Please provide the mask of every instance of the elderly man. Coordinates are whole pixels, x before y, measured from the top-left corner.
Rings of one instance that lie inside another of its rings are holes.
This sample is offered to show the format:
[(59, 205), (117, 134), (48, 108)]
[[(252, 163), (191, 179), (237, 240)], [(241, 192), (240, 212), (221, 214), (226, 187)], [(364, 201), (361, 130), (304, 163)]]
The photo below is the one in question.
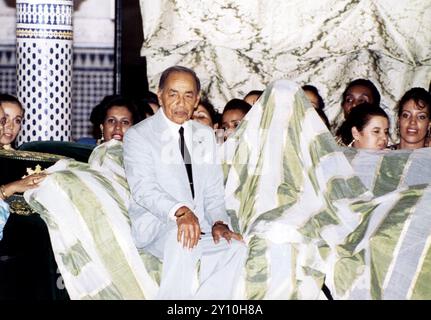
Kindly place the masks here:
[(129, 210), (135, 242), (138, 248), (143, 248), (163, 260), (162, 275), (158, 299), (230, 299), (234, 296), (235, 281), (242, 270), (247, 251), (240, 235), (230, 230), (224, 203), (224, 191), (222, 170), (215, 153), (216, 147), (214, 132), (210, 128), (190, 119), (200, 100), (200, 82), (193, 70), (178, 65), (167, 69), (162, 73), (159, 84), (158, 97), (161, 107), (155, 115), (135, 125), (127, 131), (124, 141), (124, 159), (126, 174), (133, 200)]

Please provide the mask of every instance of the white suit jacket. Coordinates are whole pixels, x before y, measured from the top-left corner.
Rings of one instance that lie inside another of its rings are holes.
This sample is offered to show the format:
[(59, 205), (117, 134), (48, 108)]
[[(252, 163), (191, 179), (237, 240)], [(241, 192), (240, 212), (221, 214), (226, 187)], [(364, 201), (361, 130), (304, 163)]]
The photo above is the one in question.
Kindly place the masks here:
[(223, 174), (221, 166), (216, 155), (216, 144), (213, 130), (195, 121), (192, 121), (192, 146), (190, 152), (192, 159), (192, 168), (195, 198), (192, 197), (184, 161), (181, 155), (178, 142), (179, 136), (174, 137), (160, 109), (155, 115), (140, 122), (127, 130), (124, 140), (124, 161), (127, 180), (130, 187), (132, 199), (129, 209), (132, 227), (132, 232), (137, 248), (143, 248), (155, 240), (170, 227), (176, 227), (176, 222), (168, 216), (169, 210), (179, 203), (185, 203), (198, 217), (202, 232), (211, 232), (211, 227), (215, 221), (221, 220), (227, 222), (229, 221), (225, 208), (224, 197)]

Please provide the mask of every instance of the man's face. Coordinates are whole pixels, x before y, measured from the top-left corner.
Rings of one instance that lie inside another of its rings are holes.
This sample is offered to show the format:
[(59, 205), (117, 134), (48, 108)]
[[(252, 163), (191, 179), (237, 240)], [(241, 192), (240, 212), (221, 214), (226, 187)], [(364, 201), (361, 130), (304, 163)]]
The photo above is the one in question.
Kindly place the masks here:
[(177, 124), (181, 124), (190, 119), (199, 102), (200, 97), (193, 76), (187, 73), (181, 72), (173, 72), (167, 78), (163, 89), (158, 92), (159, 103), (162, 107), (164, 112), (169, 119)]

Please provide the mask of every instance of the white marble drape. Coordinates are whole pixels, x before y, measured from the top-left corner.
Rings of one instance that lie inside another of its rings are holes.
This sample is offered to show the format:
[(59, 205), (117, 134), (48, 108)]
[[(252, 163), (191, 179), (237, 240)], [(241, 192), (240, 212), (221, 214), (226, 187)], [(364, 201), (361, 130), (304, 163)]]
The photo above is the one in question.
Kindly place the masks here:
[(271, 81), (282, 78), (291, 79), (301, 84), (312, 84), (318, 87), (327, 105), (326, 111), (331, 121), (339, 121), (340, 111), (340, 99), (342, 92), (349, 81), (359, 77), (368, 78), (376, 84), (382, 95), (382, 104), (392, 116), (395, 103), (406, 90), (414, 86), (428, 87), (431, 77), (431, 0), (319, 0), (141, 0), (141, 7), (145, 40), (140, 54), (147, 57), (150, 88), (155, 91), (161, 71), (170, 65), (179, 64), (193, 68), (202, 80), (204, 89), (219, 110), (223, 109), (225, 102), (234, 97), (243, 97), (250, 89), (263, 89)]

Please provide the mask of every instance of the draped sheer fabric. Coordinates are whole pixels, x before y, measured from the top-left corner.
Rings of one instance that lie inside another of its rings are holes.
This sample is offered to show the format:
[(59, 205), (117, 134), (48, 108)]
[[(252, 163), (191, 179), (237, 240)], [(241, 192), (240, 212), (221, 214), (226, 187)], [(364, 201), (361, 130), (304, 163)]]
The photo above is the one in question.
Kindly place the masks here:
[[(431, 74), (431, 10), (429, 1), (417, 0), (402, 1), (374, 0), (222, 0), (218, 1), (170, 0), (140, 0), (144, 38), (141, 55), (146, 57), (150, 89), (155, 90), (162, 71), (175, 64), (187, 66), (196, 71), (211, 102), (220, 109), (232, 98), (245, 96), (250, 90), (263, 89), (272, 81), (288, 78), (302, 85), (313, 84), (318, 88), (326, 103), (325, 111), (331, 123), (344, 121), (339, 100), (347, 83), (356, 78), (367, 78), (374, 82), (382, 95), (382, 104), (392, 119), (396, 119), (395, 104), (405, 91), (416, 86), (428, 88)], [(395, 121), (391, 121), (394, 128)]]
[[(242, 233), (249, 249), (248, 258), (241, 273), (236, 298), (241, 299), (318, 299), (322, 298), (321, 287), (325, 281), (335, 299), (431, 299), (431, 258), (430, 243), (431, 217), (428, 213), (431, 203), (430, 183), (431, 179), (431, 152), (429, 148), (412, 151), (371, 151), (339, 147), (298, 85), (290, 81), (280, 80), (269, 85), (259, 102), (255, 104), (236, 131), (220, 149), (225, 178), (225, 200), (233, 227)], [(25, 192), (25, 198), (47, 223), (56, 260), (71, 299), (150, 299), (155, 296), (160, 278), (161, 262), (150, 254), (136, 250), (131, 236), (127, 210), (129, 193), (122, 166), (122, 143), (112, 141), (96, 148), (88, 164), (62, 160), (48, 170), (52, 172), (39, 188)]]
[[(430, 205), (431, 149), (384, 151), (360, 150), (339, 146), (296, 84), (288, 81), (277, 81), (267, 88), (263, 97), (245, 117), (242, 124), (225, 149), (226, 180), (226, 203), (231, 216), (238, 218), (238, 226), (249, 244), (250, 254), (246, 266), (248, 276), (244, 280), (247, 298), (317, 298), (323, 279), (336, 299), (428, 299), (431, 295), (429, 278), (431, 218), (428, 212)], [(278, 260), (288, 261), (284, 266)], [(278, 256), (282, 251), (284, 260)]]

